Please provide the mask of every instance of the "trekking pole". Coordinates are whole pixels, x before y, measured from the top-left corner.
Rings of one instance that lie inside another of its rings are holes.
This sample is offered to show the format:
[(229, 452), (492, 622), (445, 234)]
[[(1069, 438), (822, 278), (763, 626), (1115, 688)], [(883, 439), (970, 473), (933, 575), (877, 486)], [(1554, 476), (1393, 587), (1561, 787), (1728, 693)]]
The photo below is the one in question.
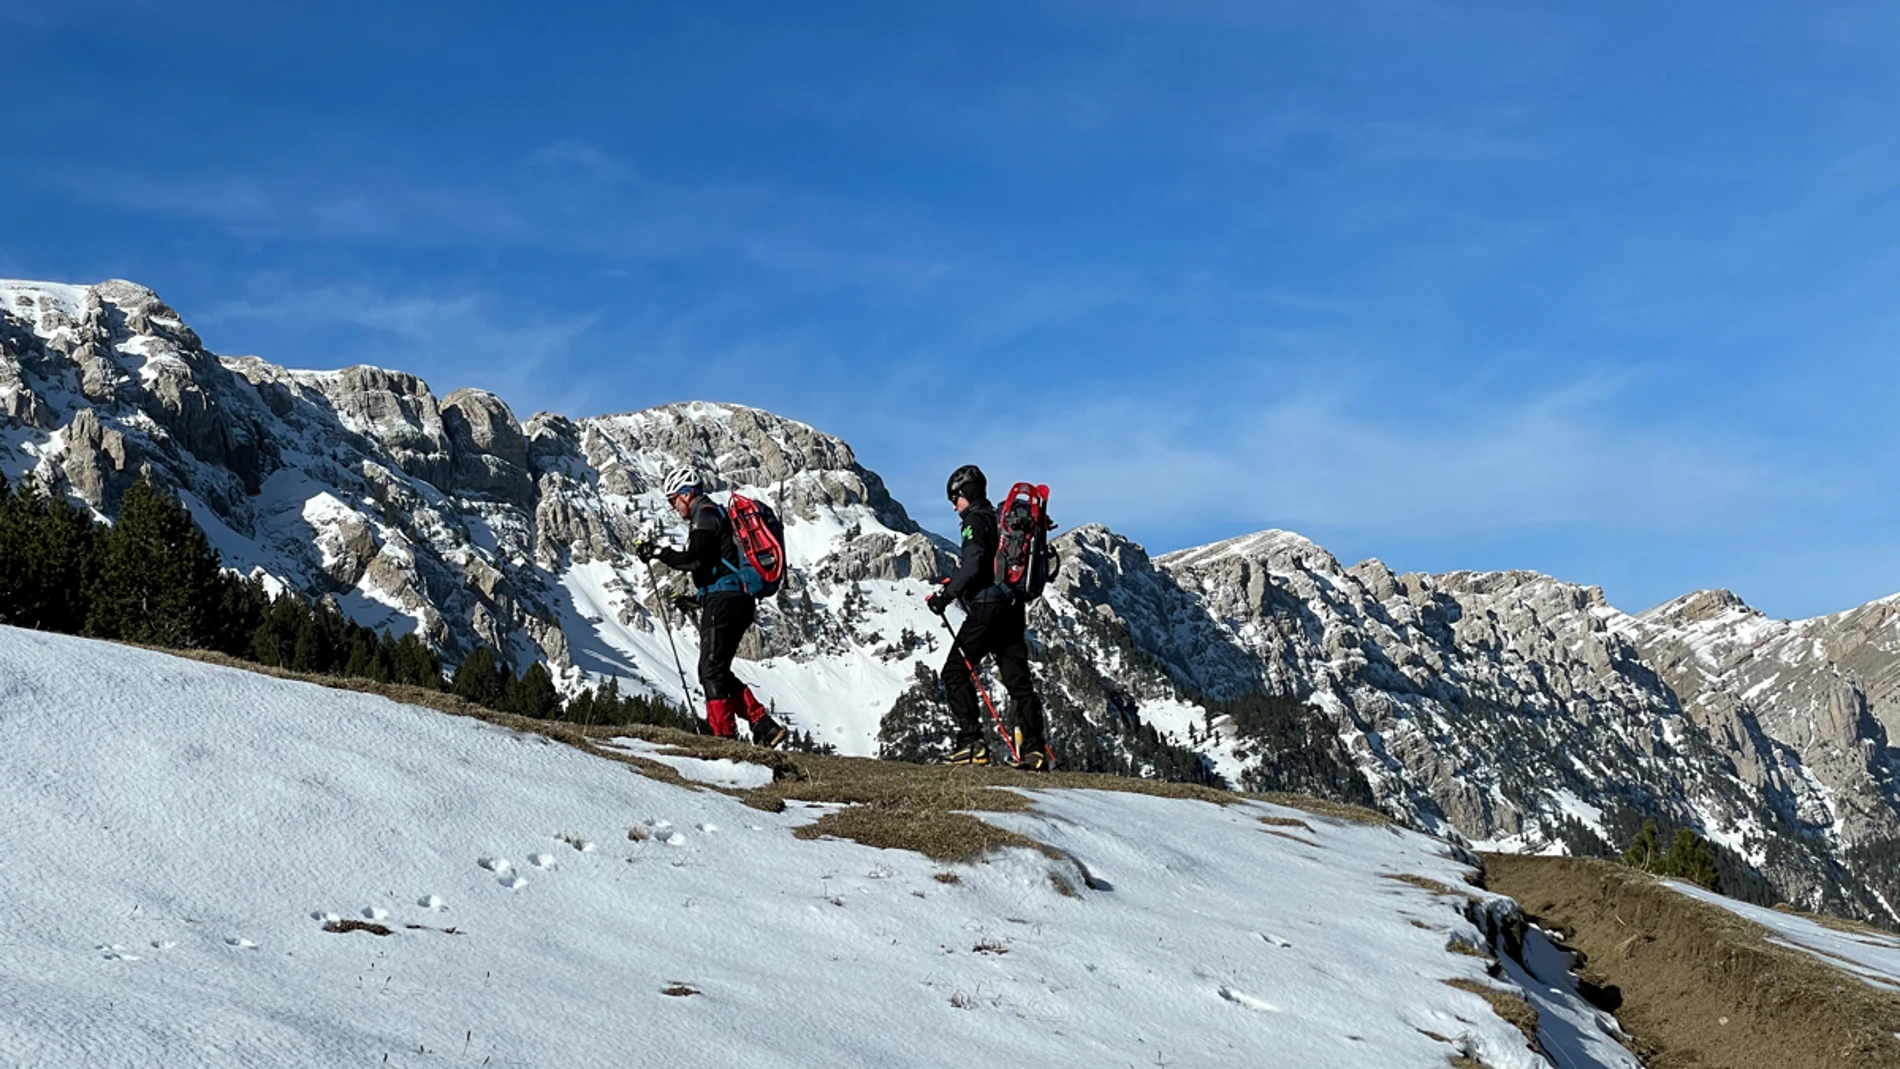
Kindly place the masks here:
[[(687, 683), (682, 661), (679, 656), (670, 624), (670, 615), (667, 610), (665, 597), (660, 595), (659, 599), (664, 631), (667, 636), (669, 645), (682, 685), (683, 700), (688, 718), (693, 725), (695, 733), (699, 733), (699, 718), (692, 713), (693, 694)], [(654, 593), (659, 594), (659, 589), (656, 581)]]
[(955, 632), (944, 617), (938, 616), (951, 638), (953, 648), (966, 666), (977, 689), (990, 713), (992, 720), (1010, 755), (1013, 764), (1021, 759), (1010, 733), (1005, 727), (998, 712), (973, 664), (958, 644)]
[(688, 685), (670, 623), (670, 615), (667, 610), (667, 598), (662, 594), (660, 582), (654, 571), (651, 561), (645, 561), (646, 569), (655, 596), (659, 603), (663, 626), (682, 686), (683, 701), (687, 718), (692, 723), (695, 734), (699, 733), (699, 718), (692, 713), (693, 694)]

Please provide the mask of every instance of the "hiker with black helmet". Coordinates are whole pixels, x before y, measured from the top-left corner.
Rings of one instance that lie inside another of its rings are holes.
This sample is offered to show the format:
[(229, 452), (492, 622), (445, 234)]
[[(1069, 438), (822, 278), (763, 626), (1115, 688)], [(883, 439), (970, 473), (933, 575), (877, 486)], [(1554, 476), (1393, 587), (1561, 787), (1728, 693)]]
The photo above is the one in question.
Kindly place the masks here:
[(965, 609), (965, 620), (955, 635), (955, 643), (940, 673), (958, 731), (948, 764), (989, 765), (991, 756), (980, 726), (975, 671), (986, 655), (994, 658), (1022, 734), (1017, 767), (1031, 771), (1049, 771), (1043, 710), (1029, 669), (1025, 602), (995, 580), (995, 560), (1000, 540), (997, 514), (987, 495), (987, 479), (976, 465), (964, 465), (951, 474), (946, 494), (961, 519), (961, 550), (958, 570), (925, 600), (929, 610), (941, 616), (953, 602)]
[(740, 579), (740, 566), (745, 562), (726, 511), (703, 492), (701, 480), (690, 468), (680, 467), (668, 473), (662, 483), (668, 504), (689, 526), (688, 544), (683, 551), (644, 540), (634, 545), (636, 555), (645, 562), (657, 560), (673, 569), (690, 572), (698, 595), (675, 598), (683, 612), (699, 612), (700, 653), (697, 672), (706, 697), (706, 717), (713, 736), (735, 738), (737, 718), (742, 714), (749, 723), (753, 742), (772, 748), (785, 741), (788, 732), (730, 669), (741, 640), (756, 617), (756, 600)]

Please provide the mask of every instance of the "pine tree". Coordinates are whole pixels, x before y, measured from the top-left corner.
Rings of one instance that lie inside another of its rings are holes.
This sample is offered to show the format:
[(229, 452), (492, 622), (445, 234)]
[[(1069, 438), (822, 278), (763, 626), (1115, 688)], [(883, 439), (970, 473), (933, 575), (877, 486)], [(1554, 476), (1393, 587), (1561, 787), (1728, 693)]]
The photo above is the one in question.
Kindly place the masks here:
[(485, 706), (498, 707), (505, 692), (506, 669), (500, 665), (495, 654), (488, 647), (479, 647), (466, 658), (453, 675), (449, 688), (452, 693), (469, 701)]
[(403, 635), (395, 644), (394, 659), (394, 677), (397, 682), (439, 691), (443, 686), (441, 663), (432, 650), (413, 633)]
[(537, 660), (527, 668), (519, 679), (509, 681), (502, 706), (506, 710), (521, 715), (538, 719), (546, 719), (554, 715), (560, 708), (559, 695), (545, 666)]
[(45, 493), (30, 475), (8, 493), (0, 493), (0, 623), (72, 634), (83, 629), (89, 608), (89, 589), (95, 566), (95, 524), (89, 515), (69, 504), (62, 496)]
[(1689, 829), (1677, 829), (1661, 874), (1681, 879), (1712, 890), (1717, 888), (1718, 878), (1715, 854), (1710, 843)]
[(1655, 819), (1646, 819), (1624, 854), (1623, 859), (1626, 864), (1652, 874), (1663, 860), (1664, 854), (1660, 842), (1660, 836)]
[(144, 477), (126, 491), (117, 522), (99, 539), (98, 565), (85, 627), (88, 634), (164, 647), (197, 648), (214, 645), (219, 634), (215, 615), (223, 599), (220, 559), (181, 503), (153, 487)]

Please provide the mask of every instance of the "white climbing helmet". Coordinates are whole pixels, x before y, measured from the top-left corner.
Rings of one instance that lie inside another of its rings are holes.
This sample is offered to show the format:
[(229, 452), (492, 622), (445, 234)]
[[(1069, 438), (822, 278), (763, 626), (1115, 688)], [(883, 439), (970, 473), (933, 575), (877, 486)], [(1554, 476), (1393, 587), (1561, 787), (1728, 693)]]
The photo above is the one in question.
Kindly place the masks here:
[(659, 486), (668, 497), (680, 494), (691, 494), (699, 487), (699, 479), (695, 472), (688, 466), (681, 466), (670, 469)]

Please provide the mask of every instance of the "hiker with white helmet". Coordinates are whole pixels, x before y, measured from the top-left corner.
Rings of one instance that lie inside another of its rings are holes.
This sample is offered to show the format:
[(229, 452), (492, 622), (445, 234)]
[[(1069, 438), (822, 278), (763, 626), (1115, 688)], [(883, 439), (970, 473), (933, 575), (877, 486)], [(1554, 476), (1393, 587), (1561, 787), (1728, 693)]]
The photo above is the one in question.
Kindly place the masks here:
[[(753, 742), (772, 748), (784, 742), (789, 733), (731, 670), (742, 637), (755, 621), (757, 596), (776, 589), (783, 559), (766, 564), (769, 584), (761, 582), (756, 554), (735, 531), (734, 517), (704, 493), (701, 478), (690, 468), (680, 467), (668, 472), (662, 483), (668, 504), (689, 526), (688, 542), (684, 551), (642, 540), (633, 548), (642, 561), (658, 561), (673, 569), (690, 572), (698, 596), (675, 599), (684, 610), (698, 609), (700, 641), (698, 675), (706, 697), (706, 718), (714, 736), (736, 737), (736, 721), (741, 714), (749, 722)], [(764, 522), (777, 524), (769, 509), (734, 495), (734, 510), (746, 509), (748, 522), (762, 513)], [(782, 559), (782, 534), (772, 532), (779, 543), (778, 554)]]

